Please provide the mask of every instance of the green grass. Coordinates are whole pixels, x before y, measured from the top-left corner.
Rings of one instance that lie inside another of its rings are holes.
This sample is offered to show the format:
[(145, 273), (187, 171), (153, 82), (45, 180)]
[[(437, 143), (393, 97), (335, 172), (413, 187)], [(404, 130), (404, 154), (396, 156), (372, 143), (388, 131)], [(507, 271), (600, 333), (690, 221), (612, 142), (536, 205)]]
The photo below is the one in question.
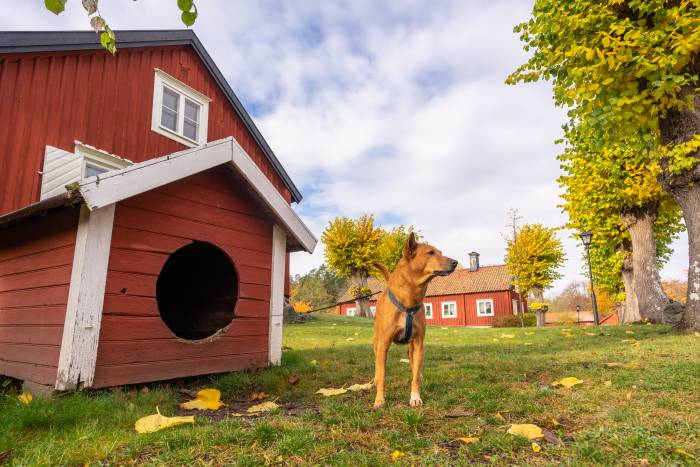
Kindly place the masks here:
[[(12, 387), (0, 396), (0, 452), (12, 450), (11, 465), (113, 464), (170, 465), (273, 464), (376, 465), (392, 464), (391, 453), (396, 450), (406, 453), (395, 463), (433, 465), (491, 463), (500, 465), (525, 464), (641, 464), (645, 458), (650, 464), (694, 465), (700, 457), (700, 337), (676, 335), (666, 326), (571, 328), (571, 338), (559, 328), (535, 329), (479, 329), (430, 327), (428, 331), (423, 387), (424, 408), (408, 408), (410, 375), (404, 347), (393, 346), (389, 357), (387, 406), (372, 412), (373, 392), (351, 393), (326, 399), (313, 393), (321, 387), (336, 387), (370, 380), (373, 370), (371, 344), (372, 322), (364, 319), (323, 315), (312, 321), (285, 327), (283, 366), (258, 372), (226, 374), (150, 385), (142, 387), (68, 394), (50, 401), (36, 399), (29, 405), (20, 404)], [(177, 403), (184, 399), (175, 386), (184, 384), (191, 388), (212, 387), (221, 389), (224, 401), (242, 401), (255, 391), (270, 393), (285, 408), (259, 418), (209, 417), (197, 414), (195, 426), (183, 426), (147, 435), (134, 433), (133, 424), (139, 417), (153, 413), (157, 405), (165, 416), (175, 414)], [(533, 453), (529, 441), (505, 433), (510, 423), (533, 423), (550, 430), (564, 441), (564, 447), (543, 442), (541, 452)], [(551, 388), (551, 381), (573, 375), (585, 381), (571, 390)], [(641, 369), (607, 368), (605, 362), (641, 362)], [(481, 442), (468, 445), (453, 441), (459, 436), (478, 436)], [(301, 380), (294, 386), (287, 381), (290, 374), (298, 374)], [(454, 419), (445, 415), (459, 411), (470, 413)], [(637, 347), (623, 339), (638, 339)], [(501, 334), (515, 334), (511, 340)]]

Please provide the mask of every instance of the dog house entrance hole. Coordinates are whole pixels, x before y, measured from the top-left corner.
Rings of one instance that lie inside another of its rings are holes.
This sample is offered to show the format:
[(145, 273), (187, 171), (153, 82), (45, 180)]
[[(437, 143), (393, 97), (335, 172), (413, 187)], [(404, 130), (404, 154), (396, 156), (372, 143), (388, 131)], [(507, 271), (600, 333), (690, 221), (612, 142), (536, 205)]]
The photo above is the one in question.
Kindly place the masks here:
[(161, 318), (172, 332), (180, 338), (191, 340), (203, 339), (212, 335), (229, 324), (233, 320), (238, 291), (238, 277), (232, 261), (221, 249), (209, 243), (195, 242), (173, 252), (164, 265), (158, 277), (156, 288), (156, 297)]

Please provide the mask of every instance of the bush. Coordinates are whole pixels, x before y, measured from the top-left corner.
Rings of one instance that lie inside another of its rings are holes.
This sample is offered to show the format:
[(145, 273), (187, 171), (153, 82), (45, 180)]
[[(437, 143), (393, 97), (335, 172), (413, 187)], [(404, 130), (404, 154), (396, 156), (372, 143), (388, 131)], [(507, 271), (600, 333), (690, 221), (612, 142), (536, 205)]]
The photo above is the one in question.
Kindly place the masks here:
[[(494, 317), (493, 321), (492, 323), (493, 327), (521, 327), (520, 316), (518, 315), (503, 315)], [(525, 327), (532, 327), (536, 326), (536, 316), (532, 313), (526, 313), (523, 318)]]

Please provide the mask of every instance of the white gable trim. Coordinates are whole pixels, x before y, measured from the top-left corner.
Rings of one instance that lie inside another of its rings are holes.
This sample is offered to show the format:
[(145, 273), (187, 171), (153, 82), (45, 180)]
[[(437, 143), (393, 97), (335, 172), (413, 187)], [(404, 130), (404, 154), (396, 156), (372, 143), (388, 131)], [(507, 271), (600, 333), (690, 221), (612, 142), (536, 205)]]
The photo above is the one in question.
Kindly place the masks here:
[(285, 231), (296, 240), (307, 251), (312, 253), (316, 245), (317, 240), (265, 175), (233, 137), (229, 137), (194, 148), (138, 163), (117, 171), (112, 171), (82, 180), (79, 189), (84, 200), (91, 210), (103, 207), (220, 165), (229, 163), (249, 182), (251, 186), (278, 218)]
[(88, 388), (93, 384), (99, 337), (115, 208), (114, 203), (91, 212), (82, 205), (78, 226), (67, 306), (64, 324), (55, 389), (60, 390), (78, 389), (81, 385)]

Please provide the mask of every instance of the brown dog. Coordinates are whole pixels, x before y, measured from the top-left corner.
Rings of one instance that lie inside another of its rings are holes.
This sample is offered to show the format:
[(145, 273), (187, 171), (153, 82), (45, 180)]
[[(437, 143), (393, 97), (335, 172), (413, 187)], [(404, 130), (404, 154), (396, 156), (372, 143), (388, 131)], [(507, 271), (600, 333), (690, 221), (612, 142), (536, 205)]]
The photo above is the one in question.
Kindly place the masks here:
[[(385, 369), (390, 343), (408, 343), (408, 351), (412, 375), (410, 406), (415, 407), (422, 405), (419, 386), (424, 355), (424, 341), (426, 326), (424, 310), (422, 305), (429, 282), (436, 276), (448, 275), (453, 272), (458, 264), (456, 260), (443, 256), (441, 251), (429, 244), (418, 244), (412, 232), (404, 245), (403, 255), (392, 274), (382, 263), (375, 263), (376, 267), (381, 270), (385, 278), (385, 288), (378, 300), (374, 326), (375, 374), (376, 396), (373, 408), (380, 408), (385, 403)], [(411, 336), (404, 335), (408, 324), (406, 315), (414, 312)]]

